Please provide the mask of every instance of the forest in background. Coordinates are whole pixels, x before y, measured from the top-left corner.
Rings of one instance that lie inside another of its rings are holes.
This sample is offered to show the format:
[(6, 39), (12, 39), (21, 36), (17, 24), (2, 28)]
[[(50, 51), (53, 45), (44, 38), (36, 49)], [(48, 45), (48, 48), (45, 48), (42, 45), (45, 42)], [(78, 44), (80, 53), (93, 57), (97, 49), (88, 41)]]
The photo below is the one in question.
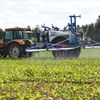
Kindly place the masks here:
[(81, 30), (82, 30), (84, 34), (86, 34), (87, 39), (88, 37), (96, 41), (96, 42), (100, 42), (100, 16), (99, 14), (98, 18), (97, 18), (95, 23), (88, 24), (84, 25), (81, 26)]

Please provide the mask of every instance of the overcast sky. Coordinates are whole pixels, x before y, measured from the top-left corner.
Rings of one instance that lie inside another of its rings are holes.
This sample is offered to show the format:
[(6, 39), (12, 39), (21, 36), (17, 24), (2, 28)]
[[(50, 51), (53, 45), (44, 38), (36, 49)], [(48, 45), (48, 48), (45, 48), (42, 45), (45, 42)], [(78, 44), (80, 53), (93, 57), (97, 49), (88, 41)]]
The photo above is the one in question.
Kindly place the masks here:
[(39, 25), (45, 24), (44, 23), (48, 26), (51, 26), (51, 24), (55, 24), (54, 25), (59, 27), (62, 28), (67, 25), (67, 24), (69, 21), (69, 15), (74, 15), (72, 14), (80, 15), (81, 13), (81, 20), (79, 17), (77, 20), (77, 24), (81, 25), (84, 24), (84, 25), (87, 24), (94, 23), (100, 14), (100, 0), (0, 0), (0, 27), (6, 28), (7, 27), (12, 27), (19, 26), (26, 27), (28, 25), (32, 26), (30, 27), (34, 27), (38, 24)]

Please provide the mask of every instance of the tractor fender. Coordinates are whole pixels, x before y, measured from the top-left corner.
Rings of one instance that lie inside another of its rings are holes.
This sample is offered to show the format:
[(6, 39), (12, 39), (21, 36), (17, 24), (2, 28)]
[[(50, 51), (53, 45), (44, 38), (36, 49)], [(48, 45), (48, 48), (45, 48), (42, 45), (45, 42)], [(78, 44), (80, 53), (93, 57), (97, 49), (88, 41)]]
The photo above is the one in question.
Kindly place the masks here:
[(2, 40), (0, 40), (0, 48), (4, 48), (4, 41)]
[(21, 45), (25, 45), (25, 42), (24, 41), (20, 39), (15, 39), (17, 40), (12, 40), (6, 44), (9, 44), (7, 45), (14, 43)]
[(32, 42), (29, 38), (28, 40), (24, 40), (26, 48), (27, 47), (31, 47), (33, 43)]
[(33, 44), (32, 40), (28, 39), (28, 41), (32, 44)]
[(17, 40), (12, 40), (6, 44), (6, 49), (8, 49), (10, 45), (15, 44), (19, 45), (23, 47), (24, 47), (25, 43), (24, 41), (20, 39), (15, 39)]

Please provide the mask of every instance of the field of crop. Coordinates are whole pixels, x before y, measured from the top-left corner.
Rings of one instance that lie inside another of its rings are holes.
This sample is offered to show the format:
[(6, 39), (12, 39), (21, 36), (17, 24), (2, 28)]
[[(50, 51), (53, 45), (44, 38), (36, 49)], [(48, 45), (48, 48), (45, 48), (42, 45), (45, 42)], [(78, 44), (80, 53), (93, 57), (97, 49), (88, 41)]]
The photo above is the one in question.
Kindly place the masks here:
[[(0, 58), (0, 100), (100, 100), (100, 57), (83, 57), (85, 56), (81, 57), (89, 50), (86, 51), (82, 51), (82, 56), (77, 59), (52, 59), (52, 55), (50, 59), (50, 55), (47, 60), (46, 56), (42, 59), (38, 59), (37, 56), (39, 56), (39, 58), (42, 58), (40, 54), (35, 54), (36, 58), (26, 58), (18, 59), (14, 60), (9, 58)], [(44, 57), (46, 55), (45, 53)]]

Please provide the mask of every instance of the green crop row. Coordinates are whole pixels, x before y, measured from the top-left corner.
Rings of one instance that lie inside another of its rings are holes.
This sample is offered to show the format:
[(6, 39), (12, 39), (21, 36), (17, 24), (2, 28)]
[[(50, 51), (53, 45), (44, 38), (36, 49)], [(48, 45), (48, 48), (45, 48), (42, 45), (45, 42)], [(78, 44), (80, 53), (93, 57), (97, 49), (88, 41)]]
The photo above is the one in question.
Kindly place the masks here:
[(79, 100), (99, 100), (100, 98), (100, 59), (84, 59), (80, 58), (78, 59), (54, 60), (37, 60), (30, 58), (31, 59), (26, 58), (28, 59), (18, 59), (14, 60), (10, 59), (1, 59), (0, 62), (0, 99), (3, 100), (67, 100), (65, 99), (70, 100), (74, 99)]

